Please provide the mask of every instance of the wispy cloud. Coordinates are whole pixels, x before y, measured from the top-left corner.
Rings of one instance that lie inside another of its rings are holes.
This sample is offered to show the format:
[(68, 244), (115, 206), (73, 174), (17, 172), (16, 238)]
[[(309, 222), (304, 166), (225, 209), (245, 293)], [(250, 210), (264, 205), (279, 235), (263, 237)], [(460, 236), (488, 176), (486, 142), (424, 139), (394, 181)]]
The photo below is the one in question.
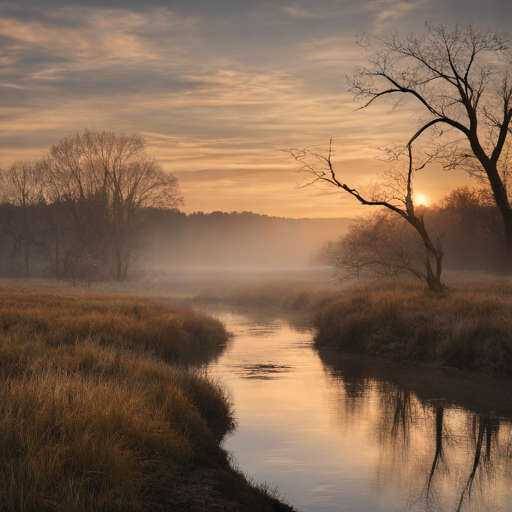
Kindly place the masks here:
[(293, 17), (304, 19), (317, 19), (321, 17), (318, 12), (314, 12), (314, 7), (309, 10), (307, 9), (292, 5), (290, 5), (282, 8), (284, 12), (288, 14)]
[(424, 22), (422, 14), (426, 14), (424, 8), (428, 6), (428, 0), (375, 0), (367, 4), (367, 11), (376, 14), (374, 22), (374, 29), (377, 31), (392, 29), (396, 29), (402, 21), (411, 15), (418, 17)]
[(339, 146), (337, 162), (349, 182), (362, 183), (380, 166), (374, 159), (377, 147), (402, 138), (412, 129), (407, 109), (390, 111), (388, 104), (377, 105), (370, 110), (359, 111), (347, 92), (346, 77), (361, 57), (354, 38), (360, 29), (380, 34), (395, 28), (413, 28), (433, 16), (454, 17), (441, 0), (371, 0), (299, 0), (265, 1), (147, 0), (144, 4), (131, 0), (47, 0), (43, 2), (27, 0), (0, 3), (0, 165), (16, 158), (39, 155), (66, 133), (92, 127), (102, 130), (140, 132), (148, 139), (150, 151), (160, 159), (167, 170), (177, 173), (182, 183), (188, 210), (233, 210), (248, 209), (264, 213), (299, 216), (346, 216), (358, 211), (350, 200), (330, 189), (298, 188), (296, 166), (280, 149), (325, 144), (332, 135)]

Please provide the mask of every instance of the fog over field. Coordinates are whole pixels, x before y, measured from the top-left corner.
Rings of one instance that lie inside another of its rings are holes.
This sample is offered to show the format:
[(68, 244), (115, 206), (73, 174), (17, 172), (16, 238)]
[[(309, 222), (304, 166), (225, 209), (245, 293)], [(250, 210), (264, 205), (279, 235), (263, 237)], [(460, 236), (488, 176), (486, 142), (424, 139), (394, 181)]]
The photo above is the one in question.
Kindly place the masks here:
[(311, 258), (325, 240), (338, 238), (346, 232), (351, 219), (291, 219), (258, 215), (250, 212), (236, 213), (214, 212), (210, 214), (198, 213), (188, 215), (173, 213), (162, 216), (161, 223), (152, 223), (152, 233), (148, 241), (148, 251), (140, 259), (140, 266), (161, 270), (268, 270), (291, 270), (308, 268), (312, 263)]

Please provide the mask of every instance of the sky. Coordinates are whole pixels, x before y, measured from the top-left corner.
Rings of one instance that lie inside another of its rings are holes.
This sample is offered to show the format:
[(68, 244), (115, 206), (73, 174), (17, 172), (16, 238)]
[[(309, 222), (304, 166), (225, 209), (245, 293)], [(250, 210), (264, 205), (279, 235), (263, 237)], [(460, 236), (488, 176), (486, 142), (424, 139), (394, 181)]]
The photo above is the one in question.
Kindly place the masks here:
[[(63, 136), (86, 128), (140, 134), (148, 141), (148, 151), (179, 178), (185, 201), (184, 211), (245, 211), (288, 217), (351, 217), (368, 211), (335, 188), (324, 185), (303, 186), (305, 177), (284, 149), (325, 146), (332, 136), (336, 149), (336, 168), (348, 184), (364, 187), (383, 167), (378, 148), (406, 141), (414, 129), (414, 116), (407, 108), (393, 109), (386, 101), (361, 111), (349, 92), (346, 78), (363, 59), (357, 39), (363, 32), (382, 38), (397, 31), (422, 33), (425, 22), (452, 24), (473, 22), (482, 27), (495, 27), (512, 34), (512, 2), (508, 0), (191, 0), (68, 0), (36, 0), (18, 1), (0, 0), (0, 167), (17, 159), (38, 158)], [(456, 186), (473, 183), (462, 171), (445, 171), (435, 166), (419, 172), (414, 186), (425, 202), (434, 202)]]

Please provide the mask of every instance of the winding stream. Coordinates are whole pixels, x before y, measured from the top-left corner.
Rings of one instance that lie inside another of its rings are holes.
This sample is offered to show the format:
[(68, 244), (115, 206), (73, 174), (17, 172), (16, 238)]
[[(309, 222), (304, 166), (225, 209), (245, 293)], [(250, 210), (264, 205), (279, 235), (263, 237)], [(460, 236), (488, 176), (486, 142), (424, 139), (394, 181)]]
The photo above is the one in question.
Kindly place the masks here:
[(512, 423), (503, 417), (479, 414), (446, 401), (369, 374), (349, 361), (339, 365), (330, 363), (312, 348), (312, 333), (297, 320), (213, 305), (206, 310), (221, 319), (235, 336), (231, 345), (218, 360), (209, 366), (208, 373), (219, 379), (232, 396), (238, 424), (236, 432), (225, 440), (225, 447), (233, 452), (238, 465), (257, 481), (278, 487), (281, 496), (302, 512), (352, 511), (431, 511), (442, 512), (471, 511), (512, 511)]

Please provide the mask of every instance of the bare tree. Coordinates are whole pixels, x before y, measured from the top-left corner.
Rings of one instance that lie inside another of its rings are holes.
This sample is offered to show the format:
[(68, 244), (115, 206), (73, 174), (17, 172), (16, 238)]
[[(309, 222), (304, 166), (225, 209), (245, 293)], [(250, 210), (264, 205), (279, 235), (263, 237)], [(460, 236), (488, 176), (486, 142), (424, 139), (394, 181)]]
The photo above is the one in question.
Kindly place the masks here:
[[(106, 274), (110, 258), (111, 230), (105, 181), (91, 163), (87, 147), (84, 143), (83, 136), (77, 133), (68, 135), (52, 146), (51, 151), (40, 160), (39, 165), (43, 172), (45, 186), (44, 191), (48, 201), (55, 211), (56, 233), (61, 235), (55, 238), (55, 265), (56, 275), (61, 275), (75, 284), (86, 275), (90, 276), (89, 268), (93, 267), (100, 271), (97, 276), (98, 280)], [(94, 265), (83, 265), (82, 256), (88, 262), (95, 261)], [(85, 274), (81, 271), (87, 267)]]
[(412, 226), (402, 218), (387, 209), (381, 209), (365, 217), (358, 218), (349, 228), (348, 233), (341, 237), (328, 248), (328, 264), (332, 266), (335, 278), (339, 281), (343, 281), (349, 278), (373, 282), (377, 280), (411, 276), (427, 284), (427, 277), (425, 273), (425, 251), (421, 240)]
[(113, 260), (114, 273), (117, 280), (125, 280), (130, 264), (133, 245), (133, 236), (137, 212), (146, 207), (175, 208), (183, 203), (177, 178), (171, 174), (166, 174), (156, 160), (148, 155), (144, 139), (136, 134), (124, 134), (86, 130), (83, 134), (77, 133), (66, 136), (53, 146), (48, 154), (41, 160), (40, 165), (45, 173), (46, 193), (50, 202), (67, 204), (74, 223), (76, 234), (73, 255), (69, 263), (80, 261), (81, 254), (85, 255), (87, 272), (90, 277), (93, 260)]
[[(413, 177), (415, 172), (425, 167), (432, 159), (424, 160), (418, 167), (414, 166), (411, 144), (407, 148), (407, 167), (402, 171), (395, 167), (383, 175), (380, 180), (367, 195), (363, 195), (355, 189), (350, 187), (338, 178), (332, 162), (332, 138), (327, 155), (317, 151), (306, 149), (292, 149), (288, 151), (300, 165), (300, 171), (308, 173), (312, 178), (307, 183), (326, 182), (342, 189), (358, 200), (362, 204), (372, 206), (380, 206), (398, 215), (408, 223), (417, 233), (420, 237), (424, 248), (424, 268), (421, 272), (413, 265), (402, 257), (403, 267), (414, 274), (419, 279), (425, 283), (430, 290), (438, 293), (444, 291), (444, 286), (441, 280), (443, 253), (440, 236), (433, 242), (425, 225), (423, 213), (416, 211), (413, 199)], [(381, 268), (396, 269), (396, 265), (381, 254), (380, 262)], [(402, 156), (397, 153), (397, 159)], [(374, 267), (378, 262), (373, 261)]]
[[(427, 24), (424, 33), (418, 36), (413, 34), (361, 41), (367, 53), (368, 66), (359, 68), (349, 80), (354, 96), (363, 102), (363, 109), (382, 97), (393, 97), (395, 107), (407, 97), (417, 104), (419, 125), (408, 141), (409, 146), (420, 139), (425, 142), (424, 149), (428, 153), (433, 142), (437, 156), (447, 168), (462, 166), (472, 174), (482, 177), (492, 189), (494, 200), (501, 214), (506, 244), (512, 251), (512, 209), (507, 188), (508, 168), (507, 163), (511, 137), (512, 101), (511, 51), (507, 35), (496, 30), (480, 30), (471, 24), (464, 28), (459, 24), (451, 31), (445, 27)], [(433, 130), (434, 139), (427, 140), (428, 133)]]
[(8, 211), (4, 211), (2, 218), (2, 229), (13, 241), (14, 252), (22, 255), (28, 277), (30, 275), (30, 259), (32, 250), (38, 243), (37, 238), (45, 229), (37, 215), (37, 206), (44, 201), (43, 190), (43, 182), (35, 162), (27, 160), (17, 160), (6, 168), (0, 171), (0, 197), (1, 203), (10, 207)]

